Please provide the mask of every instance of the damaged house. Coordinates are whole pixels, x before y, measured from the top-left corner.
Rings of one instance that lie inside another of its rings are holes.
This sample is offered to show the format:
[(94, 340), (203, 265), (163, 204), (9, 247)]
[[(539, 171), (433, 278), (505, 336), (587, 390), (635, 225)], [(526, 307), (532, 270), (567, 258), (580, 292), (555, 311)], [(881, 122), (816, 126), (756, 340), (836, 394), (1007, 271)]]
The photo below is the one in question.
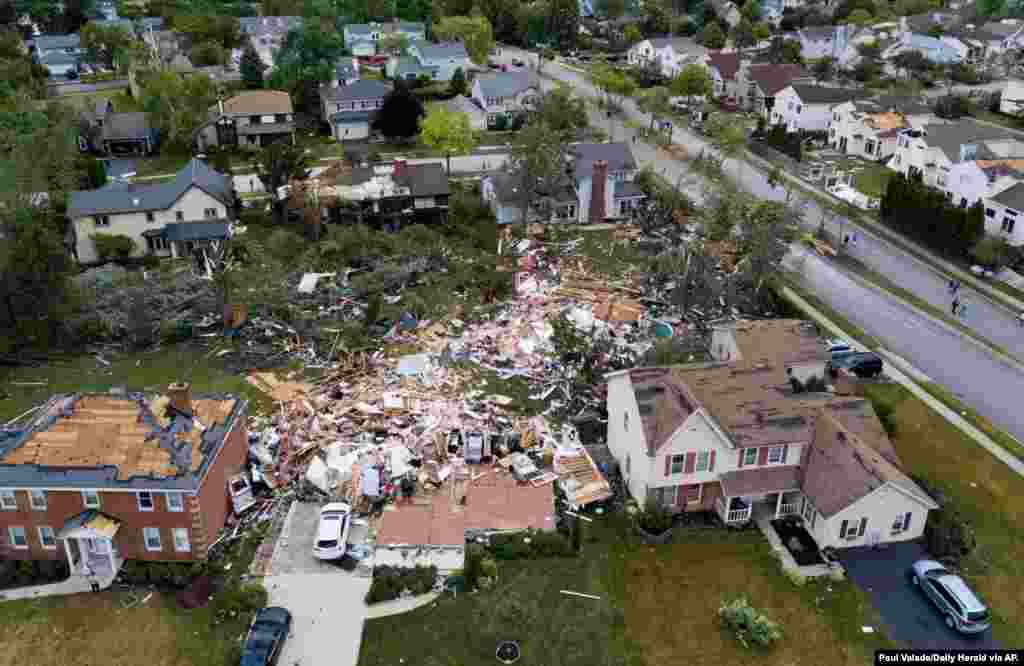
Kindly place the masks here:
[(797, 320), (739, 322), (735, 327), (719, 327), (713, 331), (711, 349), (715, 362), (688, 366), (631, 369), (608, 374), (608, 443), (633, 498), (655, 501), (675, 511), (714, 511), (725, 524), (743, 523), (761, 517), (800, 516), (819, 548), (859, 546), (915, 539), (922, 535), (929, 511), (938, 505), (900, 469), (899, 459), (869, 401), (856, 397), (801, 390), (805, 381), (824, 372), (823, 351), (813, 330)]
[(53, 396), (26, 426), (0, 442), (0, 558), (49, 561), (65, 558), (74, 576), (90, 570), (108, 585), (125, 560), (192, 561), (205, 559), (230, 510), (226, 480), (246, 462), (246, 401), (230, 395), (192, 396), (189, 384), (171, 384), (162, 395), (81, 393)]
[[(613, 143), (581, 143), (570, 146), (568, 150), (566, 174), (555, 186), (552, 192), (537, 193), (532, 199), (535, 207), (527, 216), (523, 216), (524, 195), (521, 175), (514, 173), (506, 173), (485, 177), (481, 184), (482, 195), (494, 211), (499, 224), (540, 221), (594, 223), (631, 218), (636, 208), (647, 196), (634, 182), (638, 166), (627, 143)], [(549, 205), (542, 208), (535, 205), (545, 200)]]

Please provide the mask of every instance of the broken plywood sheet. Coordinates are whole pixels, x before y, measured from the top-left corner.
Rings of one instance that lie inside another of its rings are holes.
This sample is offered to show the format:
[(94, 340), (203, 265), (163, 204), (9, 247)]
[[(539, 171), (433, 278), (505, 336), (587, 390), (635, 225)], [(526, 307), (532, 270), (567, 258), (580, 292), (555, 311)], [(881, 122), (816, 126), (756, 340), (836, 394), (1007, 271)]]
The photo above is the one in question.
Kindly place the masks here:
[(247, 375), (246, 381), (261, 391), (269, 395), (276, 401), (290, 401), (309, 393), (313, 387), (309, 384), (304, 382), (287, 381), (279, 379), (272, 373), (251, 372)]

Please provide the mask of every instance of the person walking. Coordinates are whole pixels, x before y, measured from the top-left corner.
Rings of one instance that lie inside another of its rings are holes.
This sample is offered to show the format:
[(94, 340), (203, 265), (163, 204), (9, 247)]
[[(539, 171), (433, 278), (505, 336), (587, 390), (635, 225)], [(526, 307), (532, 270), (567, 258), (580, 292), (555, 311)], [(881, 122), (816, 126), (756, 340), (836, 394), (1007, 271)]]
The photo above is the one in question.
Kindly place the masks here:
[(958, 312), (962, 320), (967, 321), (968, 317), (968, 305), (966, 301), (960, 304)]
[(1019, 327), (1024, 328), (1024, 311), (1022, 311), (1017, 317), (1017, 322)]
[(958, 298), (954, 297), (951, 306), (951, 312), (954, 316), (958, 314), (958, 310), (960, 307), (960, 302)]

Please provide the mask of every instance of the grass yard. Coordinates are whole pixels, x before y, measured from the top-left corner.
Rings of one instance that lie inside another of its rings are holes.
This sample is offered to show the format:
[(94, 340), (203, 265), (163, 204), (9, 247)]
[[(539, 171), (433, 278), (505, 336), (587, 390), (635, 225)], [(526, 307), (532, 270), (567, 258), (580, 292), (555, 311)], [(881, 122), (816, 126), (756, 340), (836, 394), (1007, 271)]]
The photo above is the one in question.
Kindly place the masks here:
[(108, 591), (99, 593), (0, 603), (0, 623), (4, 628), (4, 649), (0, 655), (0, 666), (31, 664), (35, 666), (93, 666), (100, 663), (109, 666), (234, 666), (237, 662), (236, 640), (245, 633), (247, 618), (216, 624), (210, 607), (191, 610), (177, 609), (173, 594), (156, 594), (144, 605), (126, 609), (121, 606), (126, 594)]
[(93, 109), (97, 103), (109, 100), (113, 103), (115, 113), (141, 111), (136, 99), (132, 98), (126, 87), (118, 89), (108, 89), (85, 93), (72, 93), (59, 96), (48, 100), (52, 103), (61, 103), (70, 105), (80, 109)]
[(190, 161), (192, 155), (170, 152), (165, 152), (151, 157), (138, 157), (132, 158), (136, 168), (136, 177), (145, 177), (167, 175), (174, 175)]
[(856, 173), (853, 184), (854, 188), (867, 196), (881, 199), (889, 181), (893, 176), (895, 172), (880, 164), (864, 162), (863, 168)]
[[(455, 598), (445, 597), (433, 605), (400, 616), (370, 620), (364, 627), (360, 666), (390, 666), (397, 663), (480, 665), (494, 663), (494, 652), (500, 640), (518, 640), (522, 651), (522, 663), (599, 666), (680, 664), (788, 666), (820, 664), (825, 654), (830, 664), (868, 664), (874, 649), (889, 646), (881, 634), (861, 634), (861, 625), (878, 626), (872, 610), (852, 584), (828, 582), (797, 587), (782, 574), (760, 532), (698, 532), (683, 543), (656, 547), (638, 546), (618, 518), (597, 518), (589, 533), (583, 557), (498, 563), (500, 584), (494, 589)], [(746, 649), (718, 624), (717, 609), (724, 598), (745, 593), (754, 606), (782, 625), (784, 639), (770, 651)], [(601, 596), (599, 600), (562, 595), (560, 589)]]
[(964, 574), (994, 612), (993, 636), (1006, 647), (1024, 645), (1024, 538), (1024, 479), (982, 449), (901, 387), (893, 385), (877, 385), (864, 388), (874, 403), (890, 406), (896, 429), (893, 442), (906, 470), (940, 490), (956, 503), (962, 515), (971, 521), (976, 532), (977, 549), (964, 563)]

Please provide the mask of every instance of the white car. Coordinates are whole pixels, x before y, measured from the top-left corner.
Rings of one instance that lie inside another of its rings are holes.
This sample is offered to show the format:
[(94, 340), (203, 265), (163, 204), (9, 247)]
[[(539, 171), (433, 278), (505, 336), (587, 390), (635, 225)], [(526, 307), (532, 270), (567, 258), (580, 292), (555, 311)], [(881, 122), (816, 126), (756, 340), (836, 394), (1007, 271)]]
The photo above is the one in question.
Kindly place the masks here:
[(824, 340), (824, 344), (827, 350), (830, 355), (841, 355), (851, 353), (854, 351), (848, 342), (840, 338), (832, 338)]
[(333, 560), (340, 559), (346, 552), (351, 516), (351, 506), (346, 503), (329, 503), (321, 508), (313, 554), (316, 558), (324, 560)]

